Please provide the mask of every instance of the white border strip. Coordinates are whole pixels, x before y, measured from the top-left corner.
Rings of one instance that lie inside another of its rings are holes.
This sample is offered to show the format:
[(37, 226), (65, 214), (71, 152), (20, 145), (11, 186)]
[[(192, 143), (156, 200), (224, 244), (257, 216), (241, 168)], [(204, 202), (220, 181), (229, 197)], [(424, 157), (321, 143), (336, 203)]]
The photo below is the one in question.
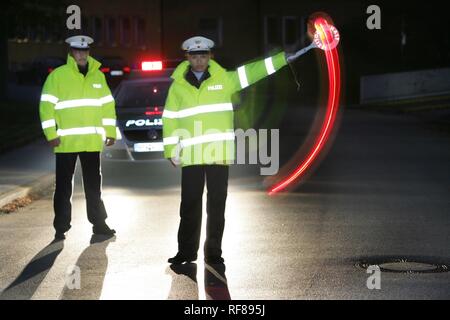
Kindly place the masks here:
[(54, 119), (49, 119), (51, 120), (44, 121), (41, 123), (42, 127), (44, 130), (52, 127), (56, 127), (56, 123)]
[(116, 126), (116, 119), (109, 119), (105, 118), (103, 119), (102, 120), (102, 124), (105, 126)]
[(249, 86), (248, 78), (247, 78), (245, 66), (242, 66), (237, 69), (241, 86), (242, 88), (243, 89)]
[(273, 64), (273, 60), (272, 57), (268, 57), (270, 58), (265, 59), (265, 63), (267, 74), (270, 75), (276, 72), (275, 68)]
[(184, 118), (200, 114), (208, 113), (212, 112), (233, 111), (233, 105), (230, 103), (224, 103), (220, 104), (203, 105), (187, 109), (176, 112), (177, 111), (164, 110), (163, 118), (173, 119), (177, 119)]
[(55, 107), (55, 110), (60, 110), (69, 108), (84, 107), (100, 107), (102, 106), (101, 99), (78, 99), (76, 100), (68, 100), (57, 103)]
[(179, 137), (167, 137), (163, 139), (163, 143), (165, 146), (168, 145), (173, 145), (178, 144), (179, 140)]
[(108, 96), (103, 97), (99, 99), (103, 105), (114, 101), (114, 99), (112, 95), (108, 95)]
[(235, 136), (234, 132), (231, 132), (227, 133), (222, 133), (210, 134), (196, 137), (187, 139), (181, 140), (181, 144), (182, 148), (188, 147), (194, 145), (212, 142), (234, 140)]
[[(97, 99), (79, 99), (69, 100), (63, 101), (56, 103), (55, 110), (60, 110), (69, 108), (84, 107), (100, 107), (105, 104), (112, 102), (114, 102), (114, 98), (110, 95)], [(52, 99), (50, 98), (46, 97), (48, 99)]]
[(43, 102), (50, 102), (54, 104), (57, 104), (59, 100), (58, 98), (52, 95), (48, 94), (42, 94), (41, 97), (40, 101)]
[(57, 131), (57, 135), (60, 136), (81, 135), (94, 134), (98, 134), (105, 135), (105, 131), (103, 127), (79, 127), (81, 128), (62, 129), (58, 129)]

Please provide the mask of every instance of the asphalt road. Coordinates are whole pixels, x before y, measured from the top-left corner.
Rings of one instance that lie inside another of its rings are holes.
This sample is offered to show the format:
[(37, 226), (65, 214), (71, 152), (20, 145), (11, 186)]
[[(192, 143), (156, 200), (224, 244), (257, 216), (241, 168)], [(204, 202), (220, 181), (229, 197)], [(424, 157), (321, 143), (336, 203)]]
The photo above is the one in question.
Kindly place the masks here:
[[(232, 168), (226, 215), (227, 219), (223, 245), (226, 270), (204, 264), (201, 252), (197, 263), (171, 269), (165, 260), (176, 253), (176, 239), (180, 193), (179, 185), (180, 171), (171, 167), (165, 160), (141, 163), (103, 162), (104, 199), (109, 215), (108, 223), (118, 231), (114, 239), (91, 239), (91, 229), (86, 217), (80, 174), (76, 175), (73, 202), (73, 226), (65, 243), (50, 244), (53, 236), (51, 195), (13, 214), (0, 216), (0, 299), (333, 299), (450, 299), (450, 273), (433, 273), (413, 274), (381, 272), (381, 290), (369, 290), (366, 284), (370, 274), (356, 265), (361, 261), (378, 262), (387, 259), (414, 259), (419, 262), (450, 263), (450, 135), (430, 127), (415, 117), (346, 110), (333, 146), (313, 175), (291, 193), (270, 197), (266, 193), (256, 166), (236, 166)], [(287, 160), (304, 137), (305, 129), (295, 117), (287, 117), (284, 127), (288, 129), (281, 142), (283, 160)], [(78, 265), (81, 275), (81, 289), (75, 290), (68, 288), (66, 271)]]

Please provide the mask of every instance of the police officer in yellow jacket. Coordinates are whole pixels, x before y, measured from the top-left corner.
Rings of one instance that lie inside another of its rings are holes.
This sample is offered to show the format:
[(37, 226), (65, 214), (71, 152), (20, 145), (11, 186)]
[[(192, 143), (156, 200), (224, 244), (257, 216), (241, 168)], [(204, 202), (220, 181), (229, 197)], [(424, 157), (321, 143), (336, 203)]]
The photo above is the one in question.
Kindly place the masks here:
[(54, 195), (54, 227), (56, 231), (55, 238), (59, 240), (65, 239), (65, 234), (71, 227), (71, 204), (73, 176), (78, 156), (80, 158), (83, 174), (83, 182), (86, 198), (88, 219), (93, 225), (93, 234), (115, 235), (115, 230), (109, 228), (105, 221), (107, 216), (104, 204), (101, 197), (100, 153), (105, 145), (110, 146), (115, 143), (116, 133), (116, 117), (114, 100), (106, 82), (104, 74), (99, 70), (101, 64), (89, 55), (90, 44), (94, 43), (93, 39), (84, 35), (69, 37), (66, 41), (70, 46), (70, 51), (67, 58), (67, 63), (50, 73), (43, 87), (40, 104), (40, 115), (43, 131), (56, 156), (56, 187)]
[(215, 45), (213, 41), (203, 37), (194, 37), (185, 41), (182, 46), (186, 53), (187, 60), (179, 65), (172, 75), (174, 80), (170, 88), (163, 115), (164, 154), (175, 166), (182, 165), (182, 176), (180, 216), (180, 223), (178, 233), (178, 253), (167, 261), (173, 264), (195, 261), (199, 247), (202, 215), (202, 198), (205, 182), (208, 190), (207, 199), (207, 229), (204, 249), (205, 263), (223, 263), (221, 246), (225, 220), (224, 214), (227, 195), (228, 177), (228, 165), (234, 162), (234, 148), (235, 138), (233, 124), (233, 106), (231, 102), (232, 95), (287, 65), (287, 57), (284, 52), (243, 66), (234, 71), (227, 71), (212, 59), (211, 49)]

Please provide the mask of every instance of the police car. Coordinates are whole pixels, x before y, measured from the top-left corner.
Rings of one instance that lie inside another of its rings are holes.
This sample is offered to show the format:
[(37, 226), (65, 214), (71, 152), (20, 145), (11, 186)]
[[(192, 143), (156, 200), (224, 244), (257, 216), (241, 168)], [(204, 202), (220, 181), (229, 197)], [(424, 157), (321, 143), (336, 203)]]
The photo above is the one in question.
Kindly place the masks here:
[(120, 82), (127, 78), (131, 71), (130, 67), (123, 58), (119, 57), (109, 56), (96, 56), (96, 60), (100, 62), (101, 66), (100, 71), (104, 73), (108, 84), (111, 89), (116, 88)]
[(116, 109), (118, 133), (118, 139), (114, 146), (106, 148), (103, 156), (108, 159), (119, 160), (142, 160), (163, 158), (162, 114), (163, 114), (165, 101), (172, 81), (170, 77), (174, 70), (175, 63), (172, 60), (167, 63), (171, 68), (163, 67), (166, 63), (161, 61), (143, 61), (139, 70), (133, 70), (127, 80), (123, 80), (113, 92), (116, 104)]

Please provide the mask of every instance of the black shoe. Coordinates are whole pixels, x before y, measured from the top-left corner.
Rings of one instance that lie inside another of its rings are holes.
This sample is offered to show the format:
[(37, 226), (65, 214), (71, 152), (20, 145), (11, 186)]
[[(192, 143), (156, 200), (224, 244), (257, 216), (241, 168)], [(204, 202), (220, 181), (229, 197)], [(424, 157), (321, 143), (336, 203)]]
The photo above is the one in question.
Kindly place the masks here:
[(205, 257), (205, 262), (209, 264), (222, 264), (224, 263), (224, 259), (220, 256), (208, 256), (210, 257)]
[(173, 264), (178, 264), (189, 263), (194, 261), (197, 260), (197, 255), (183, 255), (179, 253), (177, 253), (177, 255), (173, 257), (168, 259), (168, 263)]
[(117, 232), (113, 229), (110, 229), (108, 225), (104, 224), (102, 225), (94, 225), (93, 228), (93, 233), (96, 235), (101, 235), (112, 236)]
[(55, 234), (55, 235), (54, 239), (58, 241), (63, 240), (67, 239), (66, 238), (64, 232), (58, 232), (58, 230)]

